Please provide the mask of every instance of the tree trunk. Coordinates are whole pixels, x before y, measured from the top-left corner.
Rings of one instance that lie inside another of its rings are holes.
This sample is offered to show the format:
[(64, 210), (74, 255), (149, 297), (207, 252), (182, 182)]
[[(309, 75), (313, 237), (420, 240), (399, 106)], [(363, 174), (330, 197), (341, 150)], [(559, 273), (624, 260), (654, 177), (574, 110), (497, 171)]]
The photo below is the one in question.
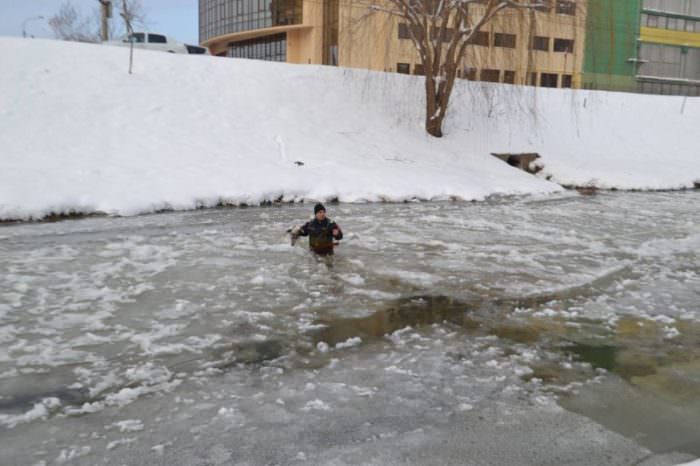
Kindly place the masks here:
[(426, 118), (425, 129), (431, 135), (439, 138), (443, 136), (442, 126), (447, 113), (449, 102), (456, 78), (456, 67), (451, 65), (447, 65), (447, 71), (437, 85), (434, 77), (426, 75), (426, 80), (425, 84), (426, 90)]
[(425, 81), (426, 95), (426, 115), (425, 128), (428, 133), (433, 136), (439, 138), (443, 136), (442, 129), (442, 124), (445, 114), (444, 109), (440, 108), (440, 103), (442, 100), (439, 95), (439, 89), (436, 91), (435, 78), (426, 73)]
[(442, 130), (442, 126), (445, 115), (439, 114), (432, 118), (428, 118), (426, 122), (426, 131), (432, 136), (440, 139), (443, 135)]

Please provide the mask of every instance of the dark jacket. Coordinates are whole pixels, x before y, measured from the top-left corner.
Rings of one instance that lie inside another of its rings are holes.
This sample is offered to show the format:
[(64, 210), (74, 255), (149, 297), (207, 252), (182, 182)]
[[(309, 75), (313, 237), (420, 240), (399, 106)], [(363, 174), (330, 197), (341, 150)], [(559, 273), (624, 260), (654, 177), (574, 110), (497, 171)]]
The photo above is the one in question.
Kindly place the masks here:
[[(328, 218), (320, 222), (316, 218), (304, 224), (300, 230), (300, 236), (309, 236), (309, 246), (316, 254), (333, 254), (334, 241), (340, 241), (343, 237), (342, 231), (338, 225)], [(338, 229), (338, 235), (333, 235), (333, 229)]]

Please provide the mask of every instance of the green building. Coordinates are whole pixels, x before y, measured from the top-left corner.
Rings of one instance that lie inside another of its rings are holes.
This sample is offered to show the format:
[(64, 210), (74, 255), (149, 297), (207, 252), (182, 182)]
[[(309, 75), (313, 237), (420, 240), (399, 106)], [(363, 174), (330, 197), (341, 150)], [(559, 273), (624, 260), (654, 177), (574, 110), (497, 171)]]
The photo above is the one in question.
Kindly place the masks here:
[(590, 89), (677, 95), (700, 96), (700, 0), (588, 0), (587, 5), (585, 54), (583, 64), (582, 87)]

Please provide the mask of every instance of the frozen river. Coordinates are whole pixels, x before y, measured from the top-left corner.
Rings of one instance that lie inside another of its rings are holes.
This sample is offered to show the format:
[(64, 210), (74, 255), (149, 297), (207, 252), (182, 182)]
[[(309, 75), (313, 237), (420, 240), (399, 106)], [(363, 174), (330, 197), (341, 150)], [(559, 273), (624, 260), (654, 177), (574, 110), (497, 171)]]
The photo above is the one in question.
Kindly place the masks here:
[(57, 223), (0, 226), (0, 464), (563, 464), (671, 464), (700, 454), (700, 192), (676, 193), (617, 193), (478, 203), (329, 205), (329, 215), (343, 227), (346, 238), (331, 261), (315, 259), (303, 246), (290, 247), (285, 229), (310, 217), (310, 205), (197, 211), (124, 218), (95, 218)]

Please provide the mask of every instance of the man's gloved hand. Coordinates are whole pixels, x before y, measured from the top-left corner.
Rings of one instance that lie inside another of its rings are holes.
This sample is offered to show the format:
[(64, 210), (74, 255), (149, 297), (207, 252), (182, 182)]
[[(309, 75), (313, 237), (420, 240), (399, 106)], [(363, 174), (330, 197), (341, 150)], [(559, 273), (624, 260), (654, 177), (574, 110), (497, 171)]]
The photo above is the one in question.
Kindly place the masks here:
[(286, 231), (290, 234), (291, 238), (291, 245), (294, 246), (301, 233), (301, 229), (299, 226), (295, 226)]

